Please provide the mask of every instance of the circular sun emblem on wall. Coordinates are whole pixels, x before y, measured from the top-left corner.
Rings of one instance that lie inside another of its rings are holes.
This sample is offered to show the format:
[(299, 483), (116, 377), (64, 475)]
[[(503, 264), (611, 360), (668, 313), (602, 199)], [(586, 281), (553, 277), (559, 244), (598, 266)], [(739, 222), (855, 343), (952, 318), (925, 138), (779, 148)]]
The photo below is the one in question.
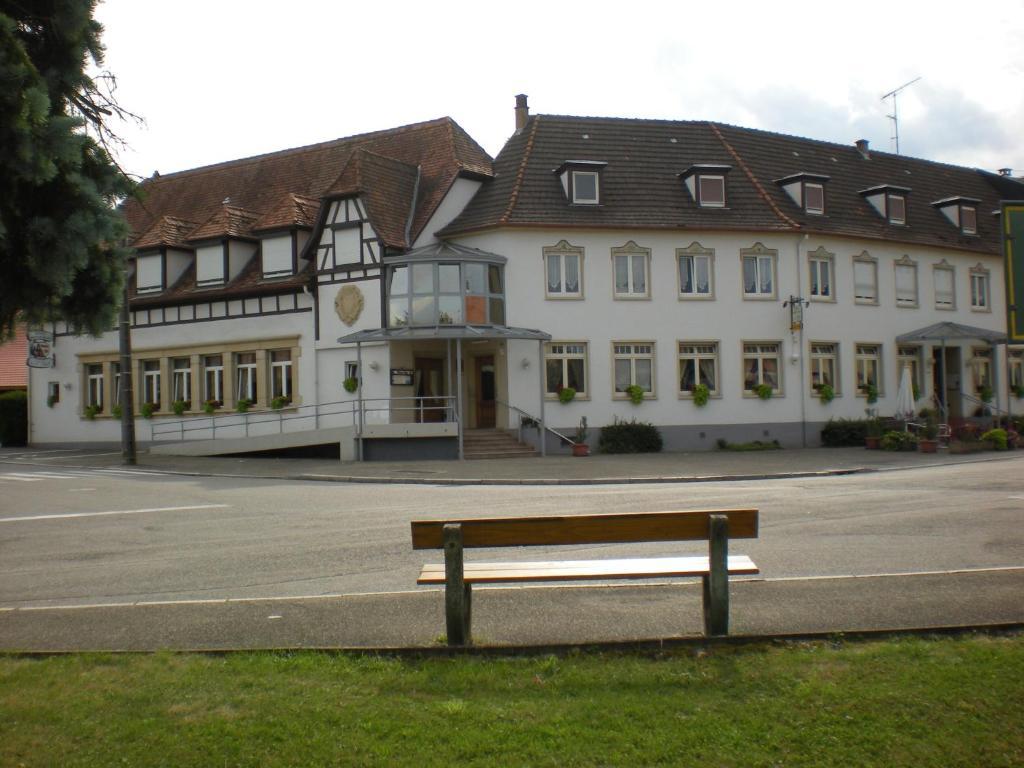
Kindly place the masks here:
[(359, 317), (364, 305), (364, 298), (359, 288), (354, 284), (346, 284), (337, 293), (334, 304), (337, 315), (346, 325), (351, 326)]

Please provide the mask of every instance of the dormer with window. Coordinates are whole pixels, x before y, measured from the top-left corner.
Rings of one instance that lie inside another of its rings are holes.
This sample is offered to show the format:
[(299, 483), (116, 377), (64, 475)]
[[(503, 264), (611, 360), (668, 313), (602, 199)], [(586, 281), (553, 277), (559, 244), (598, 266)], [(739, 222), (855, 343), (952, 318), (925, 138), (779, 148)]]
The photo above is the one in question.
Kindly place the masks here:
[(982, 202), (974, 198), (959, 196), (939, 200), (932, 203), (963, 235), (977, 235), (977, 206)]
[(136, 259), (136, 268), (135, 272), (136, 282), (136, 291), (139, 295), (160, 292), (165, 289), (164, 260), (163, 251), (154, 253), (139, 253)]
[(584, 160), (568, 160), (555, 170), (555, 174), (559, 176), (564, 191), (569, 202), (574, 205), (601, 205), (601, 176), (607, 162)]
[(824, 215), (826, 211), (825, 204), (825, 186), (831, 177), (825, 175), (806, 173), (800, 173), (775, 180), (789, 196), (805, 213), (813, 215)]
[(727, 208), (726, 177), (732, 166), (716, 164), (697, 164), (691, 166), (681, 173), (680, 177), (683, 181), (693, 200), (702, 208)]
[(909, 188), (887, 185), (880, 185), (860, 191), (860, 193), (875, 210), (881, 216), (894, 225), (903, 226), (907, 224), (907, 197), (911, 191)]

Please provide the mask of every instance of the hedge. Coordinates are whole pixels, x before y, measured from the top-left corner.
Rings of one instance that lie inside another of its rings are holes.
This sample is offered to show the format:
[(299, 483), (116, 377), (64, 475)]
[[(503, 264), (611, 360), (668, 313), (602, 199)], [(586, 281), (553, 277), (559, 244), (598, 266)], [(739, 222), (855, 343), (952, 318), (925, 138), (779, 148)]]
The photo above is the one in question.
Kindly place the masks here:
[(638, 422), (634, 419), (628, 422), (615, 420), (613, 424), (601, 428), (599, 437), (598, 448), (600, 452), (610, 454), (633, 453), (660, 452), (663, 446), (663, 441), (658, 429), (651, 424), (642, 422)]
[(839, 447), (848, 446), (863, 447), (867, 431), (868, 419), (848, 419), (840, 418), (830, 420), (821, 431), (821, 444), (828, 447)]

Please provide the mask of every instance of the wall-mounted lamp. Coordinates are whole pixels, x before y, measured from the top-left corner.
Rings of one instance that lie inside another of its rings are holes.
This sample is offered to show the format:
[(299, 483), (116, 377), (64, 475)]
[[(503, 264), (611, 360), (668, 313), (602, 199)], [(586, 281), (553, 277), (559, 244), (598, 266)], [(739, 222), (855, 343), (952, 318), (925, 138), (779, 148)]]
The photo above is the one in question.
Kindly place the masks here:
[(530, 359), (526, 357), (522, 358), (522, 359), (520, 364), (523, 369), (526, 369), (530, 367)]
[(65, 382), (63, 386), (64, 386), (64, 389), (69, 391), (73, 389), (73, 383), (71, 382)]
[(370, 370), (375, 371), (379, 370), (380, 366), (379, 362), (375, 361), (370, 361), (369, 366)]

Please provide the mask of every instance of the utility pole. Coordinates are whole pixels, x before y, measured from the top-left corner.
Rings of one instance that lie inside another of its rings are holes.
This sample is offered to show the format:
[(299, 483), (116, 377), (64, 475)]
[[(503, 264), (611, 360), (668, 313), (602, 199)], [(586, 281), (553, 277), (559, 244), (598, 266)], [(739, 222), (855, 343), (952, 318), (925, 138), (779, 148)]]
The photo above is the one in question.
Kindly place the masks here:
[(912, 80), (882, 96), (881, 101), (891, 97), (893, 101), (893, 114), (886, 116), (893, 121), (893, 134), (891, 139), (895, 144), (895, 154), (900, 155), (899, 142), (898, 117), (897, 102), (897, 96), (902, 90), (919, 81), (921, 78), (920, 76)]
[(120, 356), (119, 403), (121, 407), (121, 441), (122, 463), (128, 465), (136, 465), (136, 449), (133, 388), (132, 381), (132, 365), (128, 287), (128, 277), (126, 273), (124, 283), (121, 309), (119, 315), (119, 346)]

